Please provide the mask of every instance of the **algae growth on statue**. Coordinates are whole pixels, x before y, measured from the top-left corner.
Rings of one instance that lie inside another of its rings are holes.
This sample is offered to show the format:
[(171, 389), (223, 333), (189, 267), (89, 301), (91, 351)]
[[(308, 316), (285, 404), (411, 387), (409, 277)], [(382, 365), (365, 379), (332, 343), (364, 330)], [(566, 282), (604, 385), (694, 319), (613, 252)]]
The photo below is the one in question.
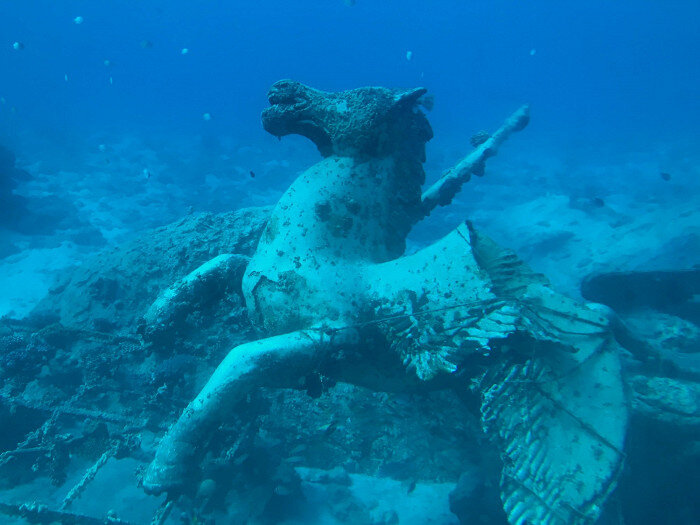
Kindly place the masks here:
[[(232, 349), (201, 391), (164, 436), (143, 481), (147, 491), (175, 493), (197, 481), (197, 464), (206, 452), (204, 445), (240, 399), (259, 386), (292, 387), (320, 361), (337, 361), (335, 369), (342, 380), (382, 390), (384, 381), (428, 390), (446, 376), (460, 375), (453, 388), (474, 390), (480, 394), (482, 429), (500, 449), (503, 461), (500, 485), (502, 504), (510, 523), (591, 523), (597, 519), (621, 469), (627, 417), (618, 357), (606, 316), (595, 306), (579, 304), (553, 291), (544, 277), (535, 274), (509, 250), (502, 249), (466, 222), (445, 237), (411, 256), (403, 256), (408, 231), (439, 205), (448, 205), (472, 174), (483, 174), (485, 162), (513, 132), (524, 129), (530, 114), (525, 105), (425, 192), (425, 145), (433, 133), (422, 107), (426, 89), (394, 90), (372, 87), (329, 94), (286, 79), (272, 86), (262, 120), (266, 130), (276, 136), (300, 134), (317, 145), (323, 159), (299, 176), (276, 204), (252, 258), (222, 254), (163, 292), (146, 316), (147, 332), (158, 333), (207, 283), (233, 281), (241, 285), (249, 315), (261, 338)], [(401, 363), (413, 373), (398, 373), (387, 361)], [(380, 374), (362, 373), (375, 368)]]

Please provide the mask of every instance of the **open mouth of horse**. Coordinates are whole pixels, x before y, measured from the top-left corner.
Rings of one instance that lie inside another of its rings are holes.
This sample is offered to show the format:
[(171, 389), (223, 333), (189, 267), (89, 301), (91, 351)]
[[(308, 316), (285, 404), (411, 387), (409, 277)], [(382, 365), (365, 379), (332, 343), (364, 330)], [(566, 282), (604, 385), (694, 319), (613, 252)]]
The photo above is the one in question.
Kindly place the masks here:
[(288, 110), (291, 108), (308, 104), (308, 97), (303, 96), (303, 93), (300, 93), (298, 88), (295, 84), (282, 81), (277, 83), (271, 87), (268, 93), (268, 100), (272, 107), (278, 106), (278, 109), (283, 109)]
[(292, 83), (282, 81), (272, 86), (268, 94), (268, 100), (271, 105), (262, 112), (263, 127), (269, 132), (278, 137), (292, 133), (298, 133), (311, 137), (318, 134), (319, 125), (308, 118), (304, 111), (310, 104), (309, 97), (299, 90), (298, 86)]
[(285, 93), (280, 91), (274, 91), (270, 90), (272, 91), (268, 94), (268, 100), (272, 106), (292, 106), (303, 103), (304, 101), (302, 98), (289, 93)]

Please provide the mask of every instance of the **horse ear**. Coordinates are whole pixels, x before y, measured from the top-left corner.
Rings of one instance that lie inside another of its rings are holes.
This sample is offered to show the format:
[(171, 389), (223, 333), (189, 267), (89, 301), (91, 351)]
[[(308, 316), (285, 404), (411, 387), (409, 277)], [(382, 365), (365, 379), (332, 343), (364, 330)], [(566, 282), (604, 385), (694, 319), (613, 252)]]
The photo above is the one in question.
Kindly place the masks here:
[(415, 88), (397, 93), (394, 97), (394, 107), (401, 107), (410, 106), (416, 104), (421, 97), (427, 93), (427, 88)]

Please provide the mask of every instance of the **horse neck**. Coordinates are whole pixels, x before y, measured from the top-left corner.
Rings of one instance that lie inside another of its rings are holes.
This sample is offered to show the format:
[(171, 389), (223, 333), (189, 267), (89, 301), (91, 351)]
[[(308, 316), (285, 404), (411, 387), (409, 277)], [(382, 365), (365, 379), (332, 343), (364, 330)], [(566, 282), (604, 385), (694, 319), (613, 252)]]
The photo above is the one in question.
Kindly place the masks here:
[(314, 209), (316, 221), (317, 232), (325, 237), (334, 251), (339, 251), (349, 258), (355, 255), (359, 258), (373, 262), (383, 262), (402, 255), (405, 248), (405, 240), (411, 228), (421, 216), (420, 209), (421, 186), (424, 180), (424, 174), (421, 163), (394, 156), (371, 158), (331, 157), (325, 159), (301, 176), (299, 184), (295, 183), (294, 195), (298, 200), (300, 188), (306, 188), (308, 200), (304, 203), (297, 201), (299, 205)]

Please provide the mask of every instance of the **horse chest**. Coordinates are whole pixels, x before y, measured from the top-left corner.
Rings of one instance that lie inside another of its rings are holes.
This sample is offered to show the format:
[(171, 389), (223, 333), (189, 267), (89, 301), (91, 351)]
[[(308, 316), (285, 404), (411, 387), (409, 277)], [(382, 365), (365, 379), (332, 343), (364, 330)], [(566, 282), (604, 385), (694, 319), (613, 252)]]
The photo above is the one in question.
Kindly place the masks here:
[(386, 222), (391, 212), (384, 203), (387, 189), (381, 183), (387, 175), (376, 170), (387, 169), (387, 165), (357, 165), (353, 159), (333, 157), (322, 161), (299, 176), (277, 204), (247, 269), (243, 282), (243, 288), (252, 320), (273, 333), (309, 327), (320, 322), (342, 323), (355, 314), (358, 299), (364, 292), (361, 269), (370, 263), (389, 259), (392, 255), (387, 241)]

